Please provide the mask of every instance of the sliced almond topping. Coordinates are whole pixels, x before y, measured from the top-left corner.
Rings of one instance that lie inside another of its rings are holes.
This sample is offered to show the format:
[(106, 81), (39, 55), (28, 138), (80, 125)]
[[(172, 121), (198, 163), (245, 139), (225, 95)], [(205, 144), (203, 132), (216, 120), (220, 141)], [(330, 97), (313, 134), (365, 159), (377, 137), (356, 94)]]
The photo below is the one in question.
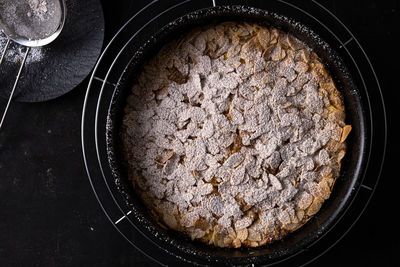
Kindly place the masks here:
[(270, 38), (270, 34), (268, 30), (264, 28), (258, 31), (257, 36), (258, 41), (263, 48), (266, 49), (269, 45)]
[(195, 225), (194, 223), (195, 228), (198, 228), (204, 231), (206, 231), (210, 226), (210, 224), (204, 219), (200, 218), (200, 219), (195, 221)]
[(231, 239), (235, 239), (237, 236), (235, 231), (231, 226), (229, 229), (228, 227), (228, 232), (229, 236)]
[(269, 180), (274, 188), (277, 190), (282, 190), (282, 185), (278, 178), (274, 175), (273, 174), (269, 174)]
[(341, 135), (340, 143), (343, 143), (346, 139), (352, 129), (352, 126), (351, 125), (347, 125), (343, 127), (342, 136)]
[(232, 244), (234, 248), (238, 248), (241, 247), (241, 241), (237, 238), (233, 240)]
[(191, 238), (192, 240), (201, 238), (205, 236), (205, 231), (203, 231), (199, 229), (195, 229), (194, 231), (190, 233)]
[(242, 242), (246, 240), (248, 237), (248, 231), (245, 227), (244, 229), (237, 230), (236, 235), (237, 233), (237, 238)]
[(170, 228), (176, 230), (178, 229), (178, 225), (175, 217), (176, 216), (166, 213), (163, 214), (163, 219), (165, 223)]
[(344, 157), (346, 152), (344, 151), (346, 150), (342, 150), (338, 153), (338, 157), (337, 161), (339, 165), (339, 169), (341, 166), (341, 162)]
[(162, 164), (164, 164), (174, 155), (174, 151), (170, 150), (172, 151), (168, 151), (165, 155), (160, 155), (157, 157), (157, 161), (158, 161)]
[(233, 168), (238, 166), (244, 159), (241, 153), (234, 153), (225, 161), (224, 166), (231, 167)]
[(252, 241), (249, 243), (250, 248), (251, 247), (258, 247), (259, 246), (258, 242)]
[(247, 240), (252, 241), (261, 241), (262, 237), (260, 233), (252, 229), (248, 229), (248, 235)]
[(289, 34), (287, 34), (287, 42), (291, 49), (296, 50), (298, 50), (302, 46), (300, 42), (292, 36)]
[(328, 199), (330, 195), (331, 191), (328, 184), (326, 179), (324, 179), (318, 184), (317, 188), (317, 192), (318, 196), (322, 198), (323, 199)]
[(290, 223), (283, 226), (284, 228), (285, 229), (291, 231), (295, 230), (298, 226), (298, 225), (297, 221), (296, 223)]
[(308, 192), (303, 192), (303, 193), (298, 204), (300, 209), (304, 210), (308, 208), (311, 204), (313, 201), (313, 197), (312, 195), (307, 193)]
[(303, 49), (299, 51), (296, 56), (296, 60), (298, 60), (302, 61), (306, 63), (309, 63), (310, 59), (309, 52)]
[(307, 215), (310, 216), (311, 216), (318, 212), (322, 205), (323, 201), (321, 198), (316, 197), (313, 202), (307, 210)]
[(304, 214), (304, 210), (299, 209), (299, 211), (298, 209), (296, 215), (299, 221), (300, 221), (304, 218), (305, 212)]
[(279, 239), (298, 228), (319, 211), (323, 202), (328, 199), (335, 181), (339, 175), (341, 162), (346, 152), (346, 140), (353, 127), (346, 125), (343, 99), (323, 63), (311, 49), (291, 35), (271, 27), (242, 22), (228, 22), (208, 27), (203, 26), (162, 48), (160, 53), (148, 62), (136, 79), (132, 96), (127, 99), (124, 121), (127, 156), (131, 168), (130, 179), (157, 222), (164, 228), (186, 232), (189, 237), (217, 247), (256, 247)]
[(249, 211), (249, 213), (247, 215), (240, 219), (235, 222), (235, 229), (243, 229), (248, 227), (253, 223), (254, 217), (255, 217), (254, 212)]
[(233, 239), (228, 236), (227, 236), (223, 238), (223, 242), (224, 246), (222, 247), (227, 247), (231, 245), (233, 240)]
[(335, 108), (343, 111), (344, 110), (342, 100), (338, 95), (331, 95), (330, 97), (330, 101), (331, 103)]

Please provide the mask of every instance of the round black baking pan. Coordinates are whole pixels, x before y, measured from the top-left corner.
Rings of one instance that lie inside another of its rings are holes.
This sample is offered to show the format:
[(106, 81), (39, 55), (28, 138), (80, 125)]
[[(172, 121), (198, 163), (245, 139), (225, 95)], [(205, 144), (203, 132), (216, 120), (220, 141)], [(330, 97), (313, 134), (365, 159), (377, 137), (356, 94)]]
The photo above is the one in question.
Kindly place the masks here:
[[(109, 106), (107, 110), (98, 107), (98, 112), (107, 113), (100, 116), (107, 116), (107, 127), (98, 129), (97, 138), (106, 139), (99, 142), (106, 142), (107, 153), (99, 154), (99, 158), (108, 159), (110, 171), (122, 195), (131, 209), (133, 215), (129, 216), (131, 222), (142, 235), (163, 250), (182, 259), (187, 262), (199, 264), (224, 264), (235, 265), (258, 264), (274, 264), (298, 254), (317, 241), (329, 231), (331, 227), (338, 223), (355, 196), (360, 185), (367, 162), (370, 129), (367, 124), (369, 110), (365, 100), (353, 81), (352, 76), (342, 60), (331, 46), (314, 31), (300, 22), (274, 12), (242, 6), (225, 6), (204, 9), (184, 15), (154, 32), (143, 31), (126, 43), (120, 55), (125, 58), (125, 63), (118, 66), (121, 70), (119, 79), (109, 101)], [(192, 240), (177, 232), (163, 229), (153, 222), (146, 209), (136, 195), (127, 176), (124, 166), (120, 138), (120, 130), (124, 108), (126, 104), (126, 98), (131, 92), (133, 81), (145, 62), (159, 50), (163, 45), (194, 27), (206, 24), (232, 20), (254, 22), (264, 25), (270, 25), (292, 34), (312, 48), (322, 60), (343, 95), (347, 114), (346, 123), (352, 125), (353, 129), (348, 139), (348, 151), (343, 162), (341, 174), (337, 181), (331, 196), (324, 204), (319, 212), (305, 225), (298, 230), (279, 241), (257, 248), (224, 249), (212, 247)]]

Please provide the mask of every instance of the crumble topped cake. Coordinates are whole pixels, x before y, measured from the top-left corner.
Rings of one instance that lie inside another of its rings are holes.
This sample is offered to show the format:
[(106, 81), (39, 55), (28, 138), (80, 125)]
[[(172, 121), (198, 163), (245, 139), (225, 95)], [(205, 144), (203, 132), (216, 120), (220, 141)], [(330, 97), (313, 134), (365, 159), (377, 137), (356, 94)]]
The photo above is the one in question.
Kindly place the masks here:
[(322, 204), (329, 196), (339, 174), (341, 162), (346, 152), (345, 140), (351, 129), (350, 125), (345, 124), (345, 113), (342, 97), (318, 56), (307, 46), (291, 35), (274, 28), (242, 22), (226, 22), (194, 29), (182, 37), (167, 44), (151, 59), (146, 63), (134, 83), (131, 94), (128, 98), (122, 128), (122, 139), (127, 170), (134, 187), (156, 221), (162, 226), (185, 233), (192, 238), (220, 247), (258, 246), (278, 240), (302, 226), (319, 210)]

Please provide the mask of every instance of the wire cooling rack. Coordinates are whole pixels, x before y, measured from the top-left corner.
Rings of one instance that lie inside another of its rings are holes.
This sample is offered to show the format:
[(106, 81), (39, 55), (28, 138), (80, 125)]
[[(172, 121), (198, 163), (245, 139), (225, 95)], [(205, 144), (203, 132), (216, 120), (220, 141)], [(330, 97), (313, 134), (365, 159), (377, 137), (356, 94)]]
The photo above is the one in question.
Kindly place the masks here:
[(94, 69), (89, 82), (83, 107), (81, 129), (83, 156), (90, 184), (97, 200), (106, 217), (114, 227), (128, 243), (162, 266), (172, 258), (176, 260), (181, 255), (173, 255), (161, 249), (154, 240), (141, 234), (140, 228), (135, 224), (130, 216), (134, 214), (117, 187), (105, 156), (107, 152), (105, 141), (105, 136), (100, 136), (107, 124), (107, 117), (103, 111), (108, 109), (119, 80), (130, 59), (123, 56), (132, 43), (139, 41), (139, 35), (145, 32), (155, 32), (163, 26), (185, 14), (205, 8), (227, 5), (245, 5), (268, 10), (274, 7), (295, 14), (296, 19), (307, 25), (311, 25), (313, 30), (320, 34), (341, 57), (350, 71), (360, 93), (366, 104), (366, 115), (369, 132), (369, 150), (365, 152), (367, 160), (366, 170), (360, 178), (360, 185), (355, 193), (355, 197), (340, 220), (316, 242), (318, 246), (312, 244), (306, 249), (290, 257), (269, 264), (274, 265), (294, 263), (297, 265), (304, 265), (322, 255), (339, 241), (351, 228), (365, 209), (377, 185), (382, 168), (386, 146), (387, 131), (385, 107), (381, 89), (376, 73), (366, 53), (355, 36), (343, 22), (332, 12), (319, 2), (314, 0), (308, 1), (273, 0), (269, 1), (238, 1), (218, 0), (196, 1), (192, 0), (180, 1), (155, 1), (150, 2), (128, 20), (119, 30), (105, 48)]

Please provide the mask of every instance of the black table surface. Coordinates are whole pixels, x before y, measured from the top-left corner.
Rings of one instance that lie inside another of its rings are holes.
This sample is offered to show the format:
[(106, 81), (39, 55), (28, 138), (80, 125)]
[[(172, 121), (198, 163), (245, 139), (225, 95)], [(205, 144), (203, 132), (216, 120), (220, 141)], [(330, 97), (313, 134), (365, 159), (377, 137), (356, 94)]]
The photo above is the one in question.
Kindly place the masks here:
[[(155, 266), (152, 262), (130, 246), (115, 230), (103, 214), (91, 190), (84, 167), (81, 148), (80, 129), (82, 107), (88, 78), (68, 94), (51, 101), (40, 103), (12, 103), (4, 127), (0, 132), (0, 266)], [(396, 266), (400, 244), (398, 236), (397, 217), (400, 203), (396, 189), (399, 172), (396, 167), (395, 130), (392, 126), (396, 124), (398, 113), (396, 109), (399, 86), (399, 71), (398, 43), (394, 38), (399, 35), (399, 1), (366, 0), (368, 1), (323, 1), (352, 31), (365, 49), (376, 71), (382, 87), (386, 104), (389, 127), (388, 147), (384, 170), (371, 202), (361, 218), (349, 232), (335, 247), (309, 265), (312, 266)], [(106, 23), (106, 41), (124, 21), (147, 2), (145, 1), (109, 1), (103, 0)]]

